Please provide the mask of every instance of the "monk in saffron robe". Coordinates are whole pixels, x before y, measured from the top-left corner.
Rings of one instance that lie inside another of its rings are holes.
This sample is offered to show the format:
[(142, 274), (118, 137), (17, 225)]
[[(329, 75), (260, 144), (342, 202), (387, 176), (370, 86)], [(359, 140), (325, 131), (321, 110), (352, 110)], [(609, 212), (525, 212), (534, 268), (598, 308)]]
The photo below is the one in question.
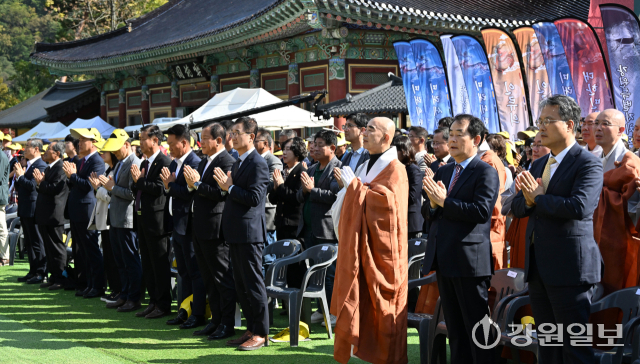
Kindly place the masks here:
[(623, 113), (614, 109), (608, 109), (599, 114), (594, 125), (596, 143), (603, 148), (602, 156), (604, 176), (604, 183), (597, 208), (594, 213), (594, 237), (599, 246), (602, 257), (606, 268), (601, 282), (605, 289), (605, 294), (624, 288), (638, 285), (638, 243), (633, 237), (637, 234), (631, 218), (628, 212), (628, 202), (636, 191), (636, 180), (640, 175), (640, 159), (626, 148), (621, 138), (625, 128), (625, 118)]
[[(337, 318), (335, 329), (334, 358), (341, 363), (347, 363), (352, 355), (370, 363), (407, 363), (407, 340), (408, 248), (407, 244), (408, 228), (408, 197), (409, 185), (405, 166), (398, 161), (396, 147), (390, 147), (395, 129), (393, 121), (387, 118), (373, 118), (368, 124), (364, 136), (364, 147), (370, 152), (370, 160), (359, 167), (351, 181), (341, 181), (346, 188), (338, 225), (339, 250), (331, 311)], [(335, 176), (340, 178), (340, 171), (334, 171)]]

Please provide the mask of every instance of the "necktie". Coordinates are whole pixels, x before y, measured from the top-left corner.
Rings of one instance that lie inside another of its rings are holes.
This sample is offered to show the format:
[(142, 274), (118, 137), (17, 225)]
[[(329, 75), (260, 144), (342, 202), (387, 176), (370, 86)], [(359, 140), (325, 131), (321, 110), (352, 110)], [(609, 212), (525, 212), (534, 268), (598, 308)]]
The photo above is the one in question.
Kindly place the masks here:
[(116, 166), (114, 175), (115, 179), (114, 179), (117, 183), (118, 174), (123, 161), (119, 161)]
[[(135, 211), (140, 211), (141, 205), (141, 199), (142, 191), (140, 190), (138, 190), (136, 196), (135, 204), (134, 205)], [(142, 162), (141, 166), (141, 170), (144, 169), (145, 169), (145, 177), (147, 173), (147, 171), (146, 170), (149, 163), (148, 164), (148, 160), (146, 160)]]
[(455, 174), (453, 179), (450, 185), (448, 190), (447, 195), (448, 196), (451, 191), (459, 178), (463, 169), (462, 165), (456, 164), (455, 169)]
[(545, 192), (545, 194), (548, 187), (550, 181), (551, 175), (551, 170), (550, 168), (552, 164), (556, 163), (556, 159), (554, 157), (550, 156), (543, 172), (542, 178), (543, 186)]
[(77, 172), (80, 172), (82, 169), (85, 163), (86, 159), (84, 157), (81, 162), (80, 166)]

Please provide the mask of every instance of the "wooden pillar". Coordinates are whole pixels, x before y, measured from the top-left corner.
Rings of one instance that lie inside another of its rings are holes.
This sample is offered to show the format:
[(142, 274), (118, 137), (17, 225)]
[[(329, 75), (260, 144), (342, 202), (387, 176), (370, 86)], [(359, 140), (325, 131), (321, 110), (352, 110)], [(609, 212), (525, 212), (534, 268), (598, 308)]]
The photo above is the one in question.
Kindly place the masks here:
[(179, 88), (176, 81), (171, 82), (171, 115), (172, 117), (176, 117), (176, 107), (179, 107)]
[(124, 128), (127, 126), (126, 103), (126, 93), (124, 88), (120, 88), (122, 89), (119, 89), (119, 128)]
[(288, 80), (288, 95), (289, 99), (294, 97), (300, 95), (299, 73), (298, 64), (294, 63), (290, 64), (289, 63)]
[(149, 124), (153, 121), (150, 118), (150, 112), (149, 89), (147, 85), (143, 85), (141, 88), (141, 115), (142, 123), (143, 125), (148, 124)]
[(100, 116), (103, 120), (108, 122), (107, 117), (107, 113), (106, 96), (106, 92), (102, 91), (100, 97)]
[[(330, 95), (330, 101), (334, 101), (343, 99), (346, 97), (347, 89), (347, 84), (345, 68), (345, 60), (340, 58), (329, 59), (329, 76), (328, 95)], [(337, 129), (342, 130), (342, 125), (347, 121), (343, 118), (334, 117), (334, 124)]]

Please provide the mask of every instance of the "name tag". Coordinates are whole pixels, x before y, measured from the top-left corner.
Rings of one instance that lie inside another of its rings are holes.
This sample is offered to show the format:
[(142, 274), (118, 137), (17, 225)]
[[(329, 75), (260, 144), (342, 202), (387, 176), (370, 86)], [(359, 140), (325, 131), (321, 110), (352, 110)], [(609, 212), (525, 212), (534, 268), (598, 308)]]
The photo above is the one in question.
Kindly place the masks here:
[(636, 295), (640, 295), (640, 290), (639, 288), (636, 292)]
[(421, 241), (419, 240), (415, 242), (415, 246), (419, 246), (421, 243)]
[(286, 242), (285, 243), (284, 241), (283, 246), (289, 246), (290, 244), (290, 242), (288, 241)]
[(328, 250), (328, 246), (323, 246), (321, 250), (324, 251)]
[(517, 272), (509, 270), (507, 274), (507, 276), (511, 277), (512, 278), (516, 278), (517, 276)]

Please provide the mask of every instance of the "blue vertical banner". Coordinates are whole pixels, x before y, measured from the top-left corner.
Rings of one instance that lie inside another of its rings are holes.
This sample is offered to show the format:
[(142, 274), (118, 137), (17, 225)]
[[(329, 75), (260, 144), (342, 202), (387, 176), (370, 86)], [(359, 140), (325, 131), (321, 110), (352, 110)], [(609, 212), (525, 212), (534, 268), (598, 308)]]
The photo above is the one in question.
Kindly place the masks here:
[(416, 60), (410, 43), (406, 42), (395, 42), (394, 46), (399, 63), (409, 114), (412, 126), (421, 126), (426, 128), (425, 111), (425, 102), (420, 81), (416, 67)]
[(554, 23), (548, 22), (540, 22), (532, 26), (536, 34), (542, 55), (544, 59), (549, 80), (549, 85), (552, 94), (560, 94), (568, 96), (572, 98), (578, 102), (572, 77), (571, 72), (560, 36)]
[(473, 115), (483, 120), (490, 133), (495, 133), (500, 132), (500, 124), (491, 73), (486, 54), (481, 44), (473, 37), (466, 35), (460, 35), (450, 38), (454, 47), (459, 61), (460, 67), (469, 97), (471, 112)]
[(439, 120), (444, 117), (451, 116), (451, 108), (445, 73), (441, 57), (437, 49), (431, 42), (421, 39), (415, 39), (410, 42), (416, 62), (416, 68), (425, 105), (426, 125), (425, 127), (430, 134), (437, 128)]
[(628, 8), (618, 5), (610, 4), (606, 5), (600, 5), (600, 9), (609, 57), (609, 64), (614, 93), (615, 108), (624, 113), (626, 128), (625, 132), (631, 139), (636, 118), (640, 115), (640, 24), (637, 16)]
[(449, 90), (451, 97), (452, 110), (453, 115), (464, 114), (469, 114), (472, 112), (470, 106), (469, 95), (456, 51), (451, 39), (452, 35), (441, 35), (441, 41), (443, 45), (446, 67), (449, 83)]

